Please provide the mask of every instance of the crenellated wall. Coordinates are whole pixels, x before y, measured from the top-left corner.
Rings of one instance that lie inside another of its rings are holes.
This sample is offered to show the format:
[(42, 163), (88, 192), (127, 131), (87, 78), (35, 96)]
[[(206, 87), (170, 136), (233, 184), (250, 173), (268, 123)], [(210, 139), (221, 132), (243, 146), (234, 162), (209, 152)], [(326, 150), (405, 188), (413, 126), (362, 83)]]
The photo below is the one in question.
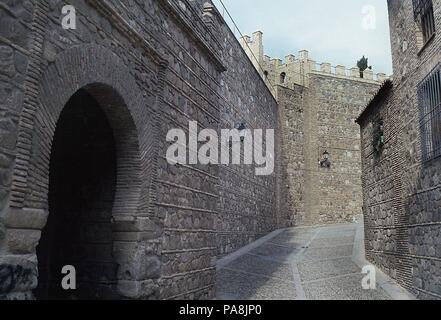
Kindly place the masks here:
[[(360, 147), (360, 136), (358, 128), (354, 121), (361, 111), (368, 103), (386, 77), (381, 73), (374, 77), (372, 70), (365, 70), (362, 79), (358, 67), (348, 70), (343, 66), (332, 67), (329, 63), (318, 64), (310, 58), (309, 52), (305, 50), (300, 51), (297, 58), (293, 55), (288, 55), (284, 62), (279, 59), (272, 59), (263, 53), (263, 34), (259, 30), (250, 37), (246, 36), (241, 39), (241, 44), (261, 76), (275, 96), (279, 106), (279, 136), (281, 140), (280, 153), (281, 158), (278, 189), (279, 215), (288, 218), (288, 224), (292, 226), (303, 225), (328, 224), (343, 222), (352, 222), (354, 218), (362, 214), (361, 168)], [(331, 158), (331, 167), (321, 167), (319, 163), (325, 151), (329, 151)]]
[(246, 35), (241, 38), (241, 44), (255, 66), (264, 79), (266, 79), (270, 88), (275, 85), (281, 85), (285, 87), (292, 88), (298, 85), (309, 87), (309, 80), (310, 74), (324, 74), (343, 79), (348, 79), (362, 81), (368, 83), (381, 83), (388, 77), (383, 73), (374, 73), (370, 68), (361, 73), (357, 67), (349, 68), (342, 65), (334, 66), (327, 62), (318, 63), (310, 57), (309, 51), (305, 50), (299, 51), (297, 57), (292, 54), (287, 55), (284, 60), (277, 58), (272, 58), (264, 54), (263, 35), (262, 31), (256, 31), (251, 37)]

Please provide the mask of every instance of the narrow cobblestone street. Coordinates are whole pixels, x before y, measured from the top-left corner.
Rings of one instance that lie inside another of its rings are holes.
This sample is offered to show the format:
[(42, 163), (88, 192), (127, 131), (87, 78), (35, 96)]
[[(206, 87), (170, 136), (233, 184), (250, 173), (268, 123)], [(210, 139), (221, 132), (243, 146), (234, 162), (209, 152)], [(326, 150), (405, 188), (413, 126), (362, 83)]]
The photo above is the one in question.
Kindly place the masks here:
[(235, 254), (219, 261), (218, 266), (217, 295), (218, 299), (257, 300), (319, 300), (323, 299), (340, 300), (373, 300), (412, 299), (409, 295), (381, 272), (377, 271), (377, 290), (362, 290), (362, 267), (369, 263), (364, 261), (363, 240), (363, 228), (361, 224), (353, 224), (287, 229), (276, 232), (266, 237)]
[[(339, 5), (323, 0), (311, 5), (311, 1), (193, 0), (0, 0), (0, 301), (7, 300), (115, 300), (190, 301), (179, 316), (211, 315), (217, 305), (229, 305), (224, 300), (287, 300), (441, 300), (441, 0), (413, 0), (341, 1)], [(210, 301), (211, 306), (197, 307), (200, 301)], [(239, 310), (231, 316), (247, 316)], [(176, 316), (175, 308), (164, 308)]]

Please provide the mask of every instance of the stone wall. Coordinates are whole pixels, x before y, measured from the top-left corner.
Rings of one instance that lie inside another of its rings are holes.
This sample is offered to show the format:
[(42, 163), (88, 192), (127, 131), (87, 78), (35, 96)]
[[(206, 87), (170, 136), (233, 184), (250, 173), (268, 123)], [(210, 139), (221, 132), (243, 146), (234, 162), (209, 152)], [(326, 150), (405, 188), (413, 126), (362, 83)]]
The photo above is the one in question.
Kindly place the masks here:
[(244, 121), (249, 128), (276, 129), (276, 103), (238, 43), (215, 10), (201, 1), (133, 1), (123, 4), (119, 1), (72, 0), (78, 18), (76, 30), (63, 30), (60, 24), (62, 1), (0, 1), (0, 209), (0, 297), (5, 298), (30, 298), (38, 280), (36, 248), (50, 212), (48, 203), (49, 165), (52, 141), (58, 117), (67, 101), (79, 88), (83, 88), (96, 99), (108, 117), (115, 136), (118, 162), (115, 201), (112, 211), (113, 258), (119, 267), (115, 277), (115, 291), (120, 297), (136, 299), (199, 299), (213, 297), (216, 255), (229, 253), (276, 228), (275, 202), (275, 174), (268, 177), (255, 177), (253, 168), (244, 166), (230, 167), (168, 164), (164, 156), (169, 145), (165, 138), (169, 128), (181, 128), (188, 133), (188, 122), (195, 119), (201, 128), (228, 129)]
[[(383, 89), (375, 100), (371, 103), (358, 120), (361, 126), (364, 206), (367, 258), (395, 279), (403, 286), (413, 291), (420, 299), (441, 299), (440, 263), (441, 253), (440, 227), (441, 217), (439, 213), (440, 201), (440, 162), (438, 158), (428, 162), (422, 162), (422, 139), (420, 127), (420, 112), (417, 93), (417, 86), (441, 60), (441, 38), (439, 33), (424, 47), (421, 41), (421, 33), (414, 19), (412, 0), (394, 1), (388, 1), (392, 44), (394, 76), (393, 87)], [(373, 143), (380, 119), (384, 121), (384, 134), (385, 144), (379, 154), (373, 150)], [(436, 31), (441, 30), (441, 1), (433, 0)]]
[[(377, 90), (380, 85), (361, 81), (354, 81), (315, 74), (311, 74), (309, 94), (307, 107), (309, 108), (309, 120), (307, 153), (309, 166), (307, 173), (310, 180), (310, 189), (306, 191), (310, 218), (313, 223), (327, 223), (352, 222), (353, 218), (362, 213), (361, 165), (360, 148), (360, 134), (355, 119)], [(324, 151), (329, 151), (331, 164), (330, 168), (319, 167), (318, 160), (323, 158)]]
[[(217, 226), (218, 238), (218, 255), (228, 254), (266, 234), (274, 230), (278, 224), (285, 227), (285, 221), (277, 221), (276, 210), (276, 173), (269, 176), (256, 176), (255, 171), (255, 166), (221, 166), (220, 170), (219, 191)], [(223, 22), (219, 34), (226, 48), (224, 60), (227, 71), (221, 75), (221, 93), (220, 110), (221, 128), (236, 128), (243, 122), (247, 129), (274, 129), (277, 135), (277, 103), (233, 34), (229, 28)], [(277, 153), (274, 161), (278, 161)]]
[[(35, 3), (29, 2), (25, 4), (17, 2), (16, 4), (11, 1), (7, 3), (8, 12), (4, 6), (0, 7), (0, 61), (1, 66), (0, 77), (0, 157), (1, 161), (0, 196), (0, 266), (2, 272), (0, 279), (0, 296), (13, 290), (25, 292), (18, 297), (30, 298), (29, 289), (36, 286), (37, 280), (36, 268), (32, 259), (27, 259), (20, 255), (13, 255), (13, 251), (32, 252), (35, 248), (35, 243), (41, 235), (38, 231), (26, 230), (21, 231), (22, 237), (19, 236), (21, 230), (16, 230), (16, 240), (11, 239), (10, 227), (5, 220), (11, 197), (12, 173), (15, 164), (16, 146), (19, 120), (25, 94), (26, 73), (29, 61), (29, 52), (32, 42), (31, 34), (29, 30), (32, 23)], [(13, 248), (7, 249), (11, 244)]]
[[(322, 63), (319, 67), (307, 50), (300, 50), (297, 56), (287, 55), (284, 62), (280, 59), (272, 59), (264, 54), (263, 37), (262, 31), (254, 32), (252, 37), (244, 36), (241, 40), (241, 44), (267, 85), (273, 93), (279, 105), (280, 149), (280, 164), (278, 190), (278, 215), (292, 226), (349, 222), (362, 213), (362, 204), (360, 140), (359, 128), (354, 121), (385, 79), (385, 74), (379, 73), (374, 79), (373, 70), (366, 70), (361, 79), (359, 69), (348, 70), (343, 66), (331, 67), (330, 63)], [(331, 154), (331, 168), (323, 168), (318, 164), (326, 150)]]
[[(292, 88), (278, 86), (277, 99), (279, 103), (282, 144), (283, 169), (285, 173), (286, 183), (281, 185), (282, 193), (287, 192), (286, 208), (290, 221), (290, 225), (309, 225), (348, 222), (352, 222), (354, 217), (362, 213), (361, 167), (359, 130), (355, 122), (357, 116), (379, 87), (377, 83), (367, 81), (346, 79), (329, 75), (310, 73), (309, 78), (309, 88), (297, 85)], [(323, 168), (318, 164), (326, 150), (331, 154), (331, 168)]]
[(281, 86), (277, 86), (277, 98), (279, 105), (279, 111), (280, 143), (281, 147), (280, 154), (281, 159), (280, 164), (279, 193), (279, 214), (287, 217), (289, 226), (302, 225), (306, 223), (308, 215), (305, 202), (307, 186), (306, 169), (306, 147), (308, 144), (306, 132), (306, 126), (307, 114), (309, 111), (304, 102), (307, 94), (306, 89), (302, 86), (296, 86), (294, 90)]

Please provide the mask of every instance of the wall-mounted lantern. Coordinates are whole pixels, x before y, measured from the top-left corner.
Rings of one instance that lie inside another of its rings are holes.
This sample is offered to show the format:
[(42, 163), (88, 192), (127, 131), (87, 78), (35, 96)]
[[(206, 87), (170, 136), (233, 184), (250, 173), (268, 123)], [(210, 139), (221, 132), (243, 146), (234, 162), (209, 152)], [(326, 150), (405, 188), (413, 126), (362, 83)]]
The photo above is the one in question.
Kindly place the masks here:
[(374, 148), (377, 153), (379, 153), (382, 151), (384, 144), (384, 121), (382, 120), (380, 120), (377, 125), (376, 132), (374, 135)]
[(327, 150), (323, 153), (322, 158), (319, 162), (320, 166), (324, 168), (330, 168), (331, 166), (330, 155), (328, 151)]

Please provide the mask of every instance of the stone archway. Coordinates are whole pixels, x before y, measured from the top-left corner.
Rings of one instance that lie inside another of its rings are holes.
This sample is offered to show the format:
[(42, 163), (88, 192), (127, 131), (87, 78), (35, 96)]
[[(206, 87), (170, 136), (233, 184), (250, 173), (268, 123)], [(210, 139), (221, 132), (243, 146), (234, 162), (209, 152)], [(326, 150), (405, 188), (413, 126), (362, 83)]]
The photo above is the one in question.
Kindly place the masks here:
[[(113, 243), (115, 223), (119, 216), (136, 217), (141, 191), (141, 162), (138, 140), (138, 132), (124, 101), (111, 86), (100, 83), (94, 83), (85, 86), (73, 94), (60, 112), (53, 135), (49, 165), (48, 209), (49, 213), (48, 220), (37, 249), (39, 276), (38, 286), (34, 293), (39, 299), (110, 299), (119, 298), (118, 281), (121, 277), (121, 266), (130, 261), (122, 261)], [(73, 266), (76, 270), (77, 290), (69, 291), (61, 289), (62, 271), (63, 266)], [(133, 276), (126, 272), (125, 277)]]
[[(117, 298), (116, 282), (118, 266), (113, 255), (112, 222), (112, 211), (115, 199), (117, 169), (116, 164), (117, 158), (114, 132), (101, 106), (85, 89), (80, 89), (70, 99), (63, 110), (57, 123), (51, 154), (49, 180), (49, 217), (37, 249), (37, 255), (39, 266), (39, 285), (35, 291), (36, 299), (108, 299)], [(63, 276), (60, 272), (65, 265), (75, 266), (77, 288), (74, 292), (62, 290), (61, 285)]]
[[(94, 45), (86, 45), (72, 48), (59, 54), (43, 73), (40, 80), (38, 108), (34, 111), (30, 108), (26, 113), (33, 112), (34, 126), (29, 134), (32, 138), (20, 142), (19, 168), (14, 171), (14, 181), (18, 181), (12, 192), (13, 199), (8, 217), (8, 225), (26, 230), (42, 230), (43, 235), (37, 251), (37, 259), (51, 254), (44, 242), (53, 237), (59, 238), (61, 232), (46, 235), (52, 224), (59, 225), (68, 221), (67, 212), (79, 212), (73, 204), (65, 210), (62, 203), (53, 202), (53, 185), (57, 184), (57, 172), (65, 172), (66, 162), (58, 167), (53, 159), (69, 157), (70, 148), (57, 140), (70, 136), (65, 131), (76, 117), (90, 123), (83, 128), (94, 128), (107, 146), (102, 153), (94, 155), (98, 162), (110, 154), (110, 163), (101, 175), (93, 176), (94, 183), (84, 184), (71, 174), (70, 189), (77, 186), (103, 193), (91, 197), (85, 203), (91, 207), (79, 210), (94, 218), (101, 213), (105, 237), (99, 240), (96, 236), (93, 223), (72, 219), (80, 225), (71, 228), (71, 237), (80, 242), (88, 237), (82, 235), (83, 230), (92, 229), (93, 238), (88, 245), (69, 259), (55, 258), (55, 270), (62, 264), (79, 263), (75, 257), (83, 255), (83, 262), (91, 259), (95, 243), (107, 244), (103, 250), (112, 251), (103, 258), (95, 259), (96, 265), (91, 278), (83, 280), (78, 274), (78, 281), (93, 283), (88, 293), (79, 292), (79, 298), (107, 297), (140, 298), (157, 297), (159, 290), (157, 284), (160, 267), (159, 254), (155, 248), (147, 250), (149, 244), (144, 240), (161, 238), (159, 221), (154, 215), (153, 204), (155, 197), (155, 189), (152, 182), (156, 173), (157, 150), (155, 113), (157, 100), (154, 81), (148, 89), (141, 89), (131, 71), (118, 56), (106, 48)], [(50, 293), (44, 283), (49, 284), (54, 275), (61, 275), (61, 270), (52, 271), (46, 268), (48, 264), (38, 260), (40, 285), (36, 288), (33, 276), (38, 272), (34, 258), (23, 257), (16, 266), (28, 265), (32, 280), (24, 279), (20, 285), (11, 285), (7, 293), (12, 296), (17, 292), (33, 292), (40, 298), (60, 296), (55, 292)], [(83, 148), (81, 139), (72, 139), (71, 144), (77, 144), (76, 151), (84, 154), (89, 149)], [(65, 204), (82, 197), (61, 192), (61, 197), (67, 199)], [(86, 110), (80, 106), (76, 99), (85, 100)], [(80, 272), (88, 266), (76, 266)], [(68, 242), (62, 236), (61, 242)], [(107, 262), (110, 267), (104, 271)], [(87, 169), (87, 162), (82, 167)], [(98, 200), (99, 205), (93, 204)]]

